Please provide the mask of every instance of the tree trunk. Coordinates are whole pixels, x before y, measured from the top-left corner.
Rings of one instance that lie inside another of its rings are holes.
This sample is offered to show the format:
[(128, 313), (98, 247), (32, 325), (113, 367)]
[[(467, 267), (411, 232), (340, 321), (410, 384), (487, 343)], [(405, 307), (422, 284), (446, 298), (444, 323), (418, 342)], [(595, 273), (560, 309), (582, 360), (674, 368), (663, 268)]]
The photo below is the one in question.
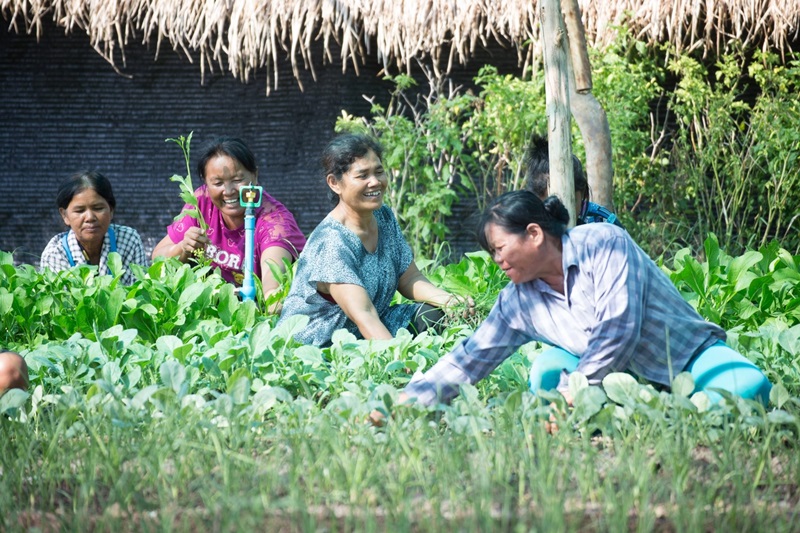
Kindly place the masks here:
[(591, 92), (592, 86), (591, 67), (586, 44), (585, 33), (580, 16), (580, 12), (577, 0), (561, 0), (561, 6), (564, 19), (564, 23), (568, 37), (570, 54), (570, 58), (573, 70), (573, 74), (571, 78), (574, 81), (575, 89), (579, 94), (583, 94)]
[(571, 91), (570, 96), (572, 114), (576, 121), (583, 137), (586, 154), (586, 163), (585, 168), (592, 201), (613, 210), (613, 175), (611, 141), (610, 131), (605, 111), (596, 99), (591, 93), (583, 94)]
[(576, 212), (574, 182), (572, 163), (570, 120), (570, 83), (568, 79), (568, 59), (567, 52), (568, 42), (562, 17), (560, 0), (541, 0), (540, 6), (542, 15), (542, 37), (544, 41), (544, 67), (548, 124), (549, 167), (550, 173), (550, 191), (561, 199), (570, 213), (570, 226), (574, 226), (576, 221)]
[(568, 36), (570, 52), (569, 77), (569, 93), (571, 112), (577, 123), (582, 135), (586, 152), (586, 163), (585, 168), (592, 201), (613, 209), (613, 169), (610, 131), (606, 113), (592, 93), (591, 69), (588, 56), (584, 29), (581, 20), (577, 0), (561, 0)]

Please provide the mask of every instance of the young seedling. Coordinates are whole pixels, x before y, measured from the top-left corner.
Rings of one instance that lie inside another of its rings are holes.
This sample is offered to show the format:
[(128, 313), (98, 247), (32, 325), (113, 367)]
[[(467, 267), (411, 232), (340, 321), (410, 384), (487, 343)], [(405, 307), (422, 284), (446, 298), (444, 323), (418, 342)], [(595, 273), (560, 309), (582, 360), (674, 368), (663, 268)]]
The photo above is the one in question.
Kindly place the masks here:
[[(175, 221), (185, 216), (189, 216), (197, 220), (201, 229), (204, 233), (209, 229), (199, 208), (198, 201), (194, 193), (194, 189), (191, 176), (190, 161), (190, 146), (193, 132), (190, 132), (187, 137), (182, 135), (177, 138), (168, 138), (164, 142), (175, 142), (180, 148), (184, 157), (186, 168), (186, 176), (175, 174), (170, 178), (170, 181), (177, 182), (180, 188), (180, 197), (188, 207), (183, 209), (175, 218)], [(206, 264), (207, 261), (205, 257), (204, 250), (195, 250), (194, 255), (199, 264)]]

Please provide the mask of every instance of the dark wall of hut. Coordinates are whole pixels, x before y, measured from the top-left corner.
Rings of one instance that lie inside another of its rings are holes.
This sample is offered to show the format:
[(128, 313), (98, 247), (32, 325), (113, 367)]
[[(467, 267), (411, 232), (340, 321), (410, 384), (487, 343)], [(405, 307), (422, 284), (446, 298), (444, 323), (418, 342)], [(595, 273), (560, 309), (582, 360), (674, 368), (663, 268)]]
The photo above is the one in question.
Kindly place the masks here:
[[(171, 175), (186, 173), (179, 147), (164, 140), (194, 131), (194, 150), (218, 134), (241, 136), (252, 148), (258, 160), (260, 183), (295, 214), (301, 228), (307, 235), (330, 209), (319, 174), (318, 155), (332, 135), (336, 119), (343, 109), (354, 115), (367, 115), (370, 109), (363, 94), (387, 101), (390, 85), (382, 80), (378, 63), (364, 64), (356, 76), (351, 64), (343, 75), (341, 64), (316, 65), (317, 81), (306, 71), (301, 71), (304, 91), (300, 90), (287, 61), (280, 66), (277, 90), (266, 96), (266, 76), (262, 69), (246, 84), (219, 70), (202, 81), (199, 65), (164, 46), (156, 61), (154, 49), (133, 43), (126, 48), (126, 62), (121, 75), (93, 50), (84, 34), (65, 35), (64, 29), (45, 23), (41, 39), (0, 28), (0, 191), (0, 250), (15, 252), (15, 262), (37, 264), (48, 239), (65, 228), (55, 205), (55, 191), (60, 180), (81, 169), (96, 169), (111, 179), (117, 201), (115, 222), (139, 229), (148, 253), (165, 234), (165, 228), (181, 208), (177, 184), (168, 180)], [(457, 83), (468, 85), (483, 63), (491, 62), (505, 72), (518, 71), (515, 51), (499, 49), (485, 52), (452, 76)], [(463, 204), (455, 215), (451, 243), (457, 252), (475, 249), (474, 237), (462, 222), (470, 215), (471, 206)], [(191, 157), (195, 185), (200, 185), (195, 169), (196, 157)], [(320, 48), (313, 56), (322, 58)]]

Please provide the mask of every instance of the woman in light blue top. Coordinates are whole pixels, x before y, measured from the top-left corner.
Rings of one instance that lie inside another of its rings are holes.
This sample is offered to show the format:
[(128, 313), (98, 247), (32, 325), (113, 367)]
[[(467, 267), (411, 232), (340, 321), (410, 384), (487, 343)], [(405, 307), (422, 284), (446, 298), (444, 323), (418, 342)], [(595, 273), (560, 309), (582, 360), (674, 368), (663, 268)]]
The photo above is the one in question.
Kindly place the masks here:
[[(419, 332), (444, 318), (440, 308), (456, 301), (452, 295), (430, 283), (414, 263), (412, 253), (390, 208), (382, 203), (389, 183), (381, 161), (382, 148), (375, 140), (363, 135), (345, 134), (334, 139), (324, 151), (322, 161), (325, 178), (334, 208), (312, 233), (298, 260), (296, 272), (290, 292), (284, 303), (280, 321), (299, 314), (309, 316), (308, 326), (295, 337), (298, 341), (319, 346), (329, 345), (334, 331), (343, 328), (364, 339), (390, 339), (403, 327)], [(396, 291), (415, 303), (390, 305)]]

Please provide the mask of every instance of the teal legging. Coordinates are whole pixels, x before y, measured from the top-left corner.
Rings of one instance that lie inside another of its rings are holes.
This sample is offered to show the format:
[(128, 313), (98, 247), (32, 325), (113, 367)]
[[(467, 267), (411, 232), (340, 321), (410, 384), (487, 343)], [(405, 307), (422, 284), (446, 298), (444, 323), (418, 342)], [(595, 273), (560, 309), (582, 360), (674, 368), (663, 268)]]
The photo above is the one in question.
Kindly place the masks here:
[[(695, 391), (704, 391), (715, 404), (723, 397), (712, 389), (725, 390), (745, 399), (757, 399), (766, 405), (772, 385), (758, 367), (720, 340), (693, 358), (684, 370), (691, 374), (695, 383)], [(571, 372), (576, 369), (579, 361), (578, 357), (558, 347), (554, 347), (546, 350), (536, 357), (531, 367), (529, 382), (531, 392), (555, 389), (559, 382), (561, 371)]]

